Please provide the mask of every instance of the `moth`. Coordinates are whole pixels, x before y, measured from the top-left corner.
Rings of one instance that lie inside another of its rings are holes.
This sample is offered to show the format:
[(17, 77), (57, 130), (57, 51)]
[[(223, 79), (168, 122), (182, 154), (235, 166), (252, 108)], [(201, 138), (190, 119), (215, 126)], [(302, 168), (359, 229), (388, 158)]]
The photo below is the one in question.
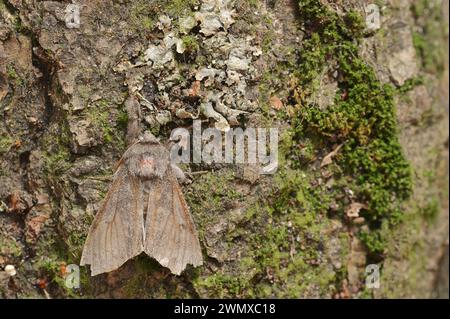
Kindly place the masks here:
[(202, 265), (202, 253), (196, 229), (178, 182), (176, 167), (171, 165), (169, 151), (150, 132), (145, 132), (137, 141), (128, 148), (120, 160), (115, 171), (112, 183), (101, 208), (95, 217), (87, 237), (81, 257), (80, 265), (91, 265), (91, 276), (116, 270), (128, 260), (144, 252), (155, 259), (163, 266), (169, 268), (172, 273), (179, 275), (189, 263), (195, 267)]

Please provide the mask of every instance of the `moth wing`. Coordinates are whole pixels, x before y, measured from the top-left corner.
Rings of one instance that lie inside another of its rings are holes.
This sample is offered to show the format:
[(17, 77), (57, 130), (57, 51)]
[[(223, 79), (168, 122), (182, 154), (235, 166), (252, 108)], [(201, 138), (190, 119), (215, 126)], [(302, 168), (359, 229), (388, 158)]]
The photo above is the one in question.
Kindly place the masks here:
[(172, 273), (179, 275), (185, 268), (188, 263), (196, 267), (203, 264), (202, 254), (197, 232), (193, 221), (179, 185), (171, 169), (169, 168), (169, 177), (167, 181), (161, 181), (153, 185), (149, 193), (148, 207), (146, 221), (144, 251), (150, 256), (154, 258), (162, 265), (170, 269)]
[(91, 276), (117, 269), (129, 259), (135, 257), (143, 251), (143, 211), (141, 201), (141, 185), (139, 179), (129, 174), (125, 167), (121, 165), (116, 172), (114, 180), (108, 192), (104, 203), (102, 207), (96, 215), (85, 243), (80, 264), (82, 265), (91, 264)]

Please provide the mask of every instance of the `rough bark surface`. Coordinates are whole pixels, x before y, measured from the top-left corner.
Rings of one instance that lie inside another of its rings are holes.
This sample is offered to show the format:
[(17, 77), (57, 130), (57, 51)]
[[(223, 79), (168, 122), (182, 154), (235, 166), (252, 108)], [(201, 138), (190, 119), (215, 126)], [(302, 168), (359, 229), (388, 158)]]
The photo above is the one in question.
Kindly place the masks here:
[[(82, 18), (79, 29), (66, 27), (66, 9), (70, 1), (0, 0), (0, 298), (102, 298), (243, 297), (332, 298), (448, 297), (448, 19), (448, 1), (377, 0), (381, 15), (381, 27), (354, 39), (360, 57), (375, 73), (377, 82), (392, 87), (401, 152), (411, 167), (412, 193), (399, 202), (402, 217), (395, 221), (372, 211), (366, 197), (357, 189), (358, 174), (348, 173), (342, 160), (340, 144), (345, 144), (345, 133), (322, 137), (318, 143), (308, 130), (300, 130), (305, 101), (324, 113), (339, 100), (352, 99), (353, 87), (344, 87), (338, 60), (329, 55), (316, 65), (312, 89), (306, 87), (305, 50), (325, 21), (304, 15), (309, 1), (282, 0), (256, 1), (213, 1), (77, 0)], [(149, 129), (166, 143), (174, 127), (192, 128), (192, 119), (201, 119), (204, 127), (277, 127), (280, 131), (280, 168), (275, 175), (259, 175), (250, 165), (193, 164), (182, 167), (191, 174), (192, 182), (182, 188), (198, 229), (205, 262), (201, 268), (190, 268), (177, 277), (144, 254), (131, 260), (118, 270), (91, 278), (87, 267), (81, 267), (81, 287), (73, 290), (65, 285), (68, 264), (79, 264), (82, 248), (90, 225), (108, 189), (115, 164), (127, 147), (127, 132)], [(332, 16), (352, 28), (355, 15), (366, 18), (365, 8), (371, 1), (317, 1)], [(381, 268), (379, 289), (367, 289), (365, 270), (370, 263)], [(381, 248), (363, 236), (372, 233), (383, 239)], [(16, 274), (12, 276), (7, 265), (14, 265)], [(138, 127), (130, 127), (130, 123), (138, 119)]]

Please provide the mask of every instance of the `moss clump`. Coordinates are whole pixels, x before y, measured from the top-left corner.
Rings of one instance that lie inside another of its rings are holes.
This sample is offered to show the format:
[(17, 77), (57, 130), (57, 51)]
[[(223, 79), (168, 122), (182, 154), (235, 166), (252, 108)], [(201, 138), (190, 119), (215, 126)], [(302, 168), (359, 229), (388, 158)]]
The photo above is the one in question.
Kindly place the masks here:
[(216, 272), (210, 276), (196, 280), (194, 280), (194, 286), (198, 289), (207, 291), (209, 296), (213, 296), (217, 298), (226, 298), (232, 296), (248, 296), (249, 281), (242, 277), (224, 273)]
[(38, 273), (38, 277), (47, 283), (47, 289), (51, 296), (57, 295), (67, 298), (77, 298), (90, 296), (92, 292), (92, 287), (86, 270), (85, 267), (80, 267), (80, 286), (83, 290), (83, 295), (80, 289), (76, 288), (69, 288), (66, 284), (66, 267), (71, 264), (78, 265), (79, 261), (79, 256), (75, 256), (68, 250), (66, 245), (57, 236), (57, 232), (54, 233), (46, 233), (41, 236), (40, 237), (34, 247), (35, 251), (34, 257), (32, 261), (33, 267)]
[(167, 14), (174, 18), (188, 15), (192, 13), (192, 8), (196, 5), (200, 4), (198, 0), (180, 0), (168, 1), (150, 2), (146, 0), (138, 0), (133, 2), (130, 10), (128, 19), (131, 29), (140, 35), (145, 36), (152, 32), (156, 22), (158, 21), (158, 17), (164, 14)]
[(11, 147), (14, 143), (14, 141), (10, 136), (6, 135), (1, 137), (0, 138), (0, 154), (2, 154), (8, 152)]
[(149, 2), (145, 0), (139, 0), (137, 1), (133, 1), (129, 14), (129, 19), (128, 17), (129, 24), (133, 31), (143, 36), (151, 31), (155, 22), (155, 18), (157, 15), (158, 10), (158, 6)]
[(46, 171), (49, 175), (53, 177), (61, 175), (65, 171), (70, 168), (70, 161), (69, 163), (70, 155), (70, 151), (66, 148), (59, 148), (56, 152), (48, 154), (45, 159), (45, 165)]
[(25, 81), (24, 80), (17, 72), (13, 65), (9, 64), (8, 66), (7, 64), (7, 75), (9, 80), (13, 82), (16, 86), (20, 86), (24, 84)]
[(423, 76), (420, 76), (406, 80), (404, 84), (396, 89), (396, 92), (402, 96), (412, 90), (416, 87), (425, 83), (424, 77)]
[[(235, 202), (243, 199), (243, 194), (235, 189), (235, 175), (233, 171), (229, 170), (221, 170), (223, 171), (213, 173), (211, 172), (206, 173), (197, 178), (194, 183), (190, 185), (185, 193), (188, 204), (198, 224), (203, 226), (207, 224), (211, 217), (211, 214), (221, 212), (231, 208)], [(201, 237), (204, 231), (201, 227), (199, 231)]]
[[(411, 170), (399, 143), (394, 101), (394, 87), (380, 83), (373, 69), (358, 56), (358, 43), (363, 35), (364, 25), (356, 13), (350, 11), (343, 18), (319, 1), (303, 0), (299, 2), (301, 21), (307, 32), (303, 45), (298, 73), (299, 82), (294, 94), (297, 104), (297, 111), (293, 120), (294, 126), (293, 141), (299, 141), (309, 135), (318, 149), (328, 148), (330, 144), (344, 143), (341, 154), (334, 159), (343, 170), (343, 176), (347, 181), (347, 186), (356, 192), (357, 200), (368, 205), (368, 209), (363, 213), (375, 230), (384, 219), (396, 220), (401, 213), (399, 204), (410, 195), (412, 187)], [(320, 77), (326, 65), (335, 65), (338, 73), (338, 90), (333, 104), (321, 110), (310, 98), (320, 85)], [(373, 234), (363, 238), (371, 249), (379, 252), (383, 245), (380, 236)], [(298, 149), (293, 149), (290, 153), (291, 158), (299, 158)]]
[(103, 99), (96, 102), (84, 111), (83, 115), (92, 125), (95, 131), (99, 133), (104, 142), (108, 144), (111, 143), (115, 145), (120, 149), (124, 149), (125, 145), (123, 134), (123, 130), (126, 126), (126, 121), (129, 119), (124, 109), (117, 109), (113, 107), (112, 102)]
[[(230, 263), (210, 275), (200, 274), (194, 281), (194, 287), (201, 296), (229, 298), (251, 297), (288, 297), (292, 298), (329, 296), (333, 294), (342, 277), (341, 272), (333, 270), (325, 259), (326, 245), (331, 222), (326, 215), (326, 210), (332, 197), (327, 195), (324, 185), (320, 186), (314, 185), (315, 175), (310, 175), (298, 170), (289, 170), (280, 165), (280, 169), (271, 188), (266, 188), (258, 203), (249, 206), (244, 218), (226, 236), (228, 242), (239, 242), (246, 247), (238, 261)], [(346, 252), (342, 251), (342, 259), (344, 262)]]
[(9, 238), (5, 236), (1, 236), (0, 239), (0, 256), (5, 256), (17, 258), (21, 256), (22, 254), (22, 249), (19, 245), (15, 240), (14, 238)]
[(199, 48), (199, 44), (197, 39), (195, 35), (186, 35), (181, 38), (182, 41), (184, 46), (185, 46), (187, 52), (190, 54), (197, 52)]
[(112, 129), (110, 123), (109, 103), (104, 100), (100, 100), (89, 108), (85, 113), (85, 115), (89, 122), (93, 125), (95, 130), (101, 132), (104, 142), (108, 143), (112, 141)]
[(177, 17), (190, 14), (192, 11), (192, 7), (200, 5), (200, 1), (198, 0), (170, 0), (172, 1), (167, 1), (164, 8), (167, 13), (175, 17)]
[(443, 21), (443, 14), (440, 1), (419, 0), (414, 2), (411, 9), (416, 21), (416, 23), (419, 27), (419, 30), (413, 33), (413, 42), (417, 52), (421, 59), (423, 69), (427, 72), (434, 74), (442, 75), (444, 70), (446, 53), (445, 48), (442, 44), (445, 37), (448, 37), (448, 27)]
[(123, 108), (119, 109), (119, 112), (117, 116), (117, 128), (122, 131), (126, 131), (125, 130), (127, 127), (129, 119), (128, 115), (125, 109), (122, 107)]
[(53, 127), (49, 129), (49, 134), (44, 136), (43, 143), (43, 149), (46, 149), (46, 153), (44, 157), (44, 170), (49, 180), (53, 180), (59, 178), (66, 170), (70, 168), (71, 162), (71, 155), (69, 147), (70, 141), (70, 132), (68, 127), (65, 123), (53, 131)]
[(434, 222), (439, 214), (440, 210), (440, 203), (438, 199), (439, 198), (434, 197), (429, 200), (429, 201), (425, 206), (419, 209), (420, 215), (429, 223), (430, 223)]
[(338, 280), (338, 275), (332, 268), (328, 267), (328, 262), (324, 260), (325, 246), (330, 221), (326, 215), (331, 198), (327, 193), (324, 186), (314, 185), (315, 176), (298, 171), (282, 170), (277, 177), (277, 189), (273, 193), (266, 206), (255, 210), (248, 223), (259, 230), (250, 236), (251, 256), (251, 268), (256, 269), (255, 277), (262, 276), (261, 280), (251, 288), (255, 297), (304, 297), (309, 295), (328, 296), (333, 292), (333, 286)]

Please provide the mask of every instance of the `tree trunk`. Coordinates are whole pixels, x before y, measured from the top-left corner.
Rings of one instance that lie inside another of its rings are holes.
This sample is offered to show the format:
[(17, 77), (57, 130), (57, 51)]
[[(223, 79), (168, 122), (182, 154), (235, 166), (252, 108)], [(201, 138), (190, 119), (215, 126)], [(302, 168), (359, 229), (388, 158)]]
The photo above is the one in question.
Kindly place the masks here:
[[(352, 1), (270, 0), (106, 1), (69, 1), (0, 0), (0, 296), (6, 298), (165, 298), (184, 297), (337, 298), (448, 297), (448, 51), (448, 1), (414, 0)], [(79, 264), (82, 250), (90, 225), (108, 190), (116, 162), (121, 158), (131, 138), (147, 129), (167, 144), (172, 130), (180, 126), (192, 132), (196, 118), (204, 128), (278, 128), (278, 171), (260, 175), (254, 164), (191, 162), (182, 166), (193, 181), (182, 188), (199, 233), (204, 266), (188, 268), (178, 277), (144, 254), (129, 261), (116, 271), (91, 277), (89, 267), (80, 267), (80, 287), (73, 287), (68, 280)]]

